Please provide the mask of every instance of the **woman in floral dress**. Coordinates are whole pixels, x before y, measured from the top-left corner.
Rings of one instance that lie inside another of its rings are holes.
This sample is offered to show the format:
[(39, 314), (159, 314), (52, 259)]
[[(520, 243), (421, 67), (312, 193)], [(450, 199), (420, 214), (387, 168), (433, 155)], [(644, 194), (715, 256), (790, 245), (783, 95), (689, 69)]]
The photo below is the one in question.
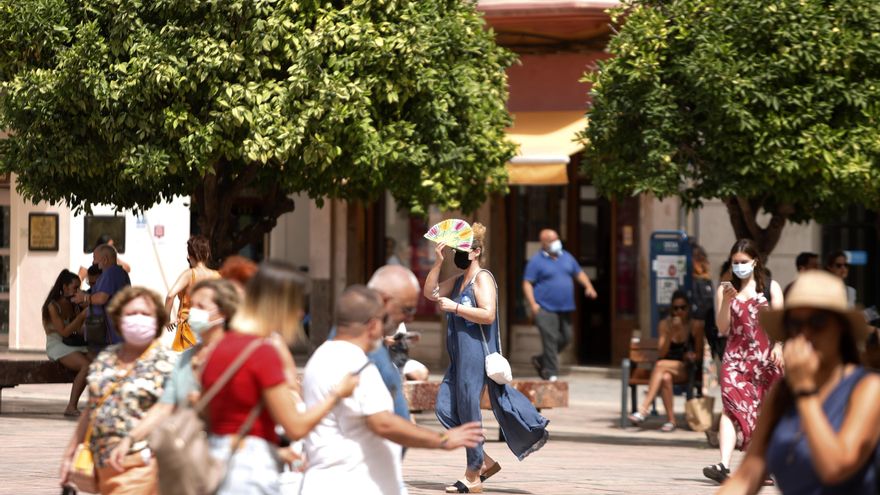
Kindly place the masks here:
[(760, 258), (754, 242), (749, 239), (741, 239), (735, 243), (730, 253), (729, 260), (734, 277), (731, 282), (721, 282), (716, 293), (717, 310), (716, 321), (719, 335), (728, 337), (722, 362), (721, 383), (723, 410), (720, 424), (719, 437), (721, 462), (703, 468), (704, 476), (722, 483), (730, 474), (730, 461), (734, 447), (744, 451), (748, 445), (757, 422), (758, 413), (763, 397), (773, 383), (781, 377), (782, 363), (782, 343), (771, 342), (759, 323), (758, 314), (760, 308), (767, 306), (777, 309), (783, 306), (783, 293), (777, 282), (770, 280)]
[(122, 343), (110, 346), (101, 352), (91, 364), (87, 380), (89, 397), (87, 412), (82, 415), (63, 457), (61, 472), (61, 486), (69, 485), (69, 472), (77, 446), (86, 440), (95, 462), (98, 493), (102, 495), (156, 495), (158, 491), (156, 461), (152, 458), (146, 440), (131, 444), (120, 463), (121, 471), (110, 464), (110, 452), (129, 434), (161, 396), (166, 379), (174, 368), (177, 354), (159, 344), (158, 338), (162, 328), (167, 322), (167, 314), (158, 294), (144, 287), (128, 287), (118, 293), (109, 303), (108, 313), (121, 333)]

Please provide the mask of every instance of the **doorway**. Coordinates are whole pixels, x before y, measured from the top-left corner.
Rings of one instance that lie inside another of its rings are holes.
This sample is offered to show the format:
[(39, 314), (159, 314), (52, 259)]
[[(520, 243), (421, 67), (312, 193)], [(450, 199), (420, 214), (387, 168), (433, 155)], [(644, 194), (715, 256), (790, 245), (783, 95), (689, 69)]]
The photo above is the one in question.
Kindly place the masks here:
[(575, 340), (579, 342), (578, 355), (579, 362), (586, 364), (609, 364), (611, 359), (611, 330), (612, 286), (611, 233), (612, 205), (608, 200), (599, 196), (596, 187), (587, 180), (580, 177), (569, 189), (569, 196), (572, 198), (569, 231), (573, 233), (570, 249), (583, 270), (590, 279), (598, 295), (595, 300), (587, 299), (582, 286), (577, 286), (576, 297), (577, 307), (573, 328), (579, 333)]
[[(513, 186), (507, 198), (507, 213), (508, 265), (509, 321), (514, 324), (531, 325), (522, 289), (522, 279), (526, 265), (531, 257), (541, 249), (539, 239), (540, 231), (548, 228), (557, 231), (565, 249), (572, 254), (591, 281), (598, 293), (597, 300), (587, 300), (582, 285), (575, 283), (576, 310), (572, 316), (574, 356), (579, 364), (608, 364), (611, 360), (611, 312), (612, 302), (611, 242), (612, 204), (606, 199), (599, 197), (595, 187), (587, 179), (580, 179), (566, 185), (554, 186)], [(570, 171), (569, 176), (577, 176)]]

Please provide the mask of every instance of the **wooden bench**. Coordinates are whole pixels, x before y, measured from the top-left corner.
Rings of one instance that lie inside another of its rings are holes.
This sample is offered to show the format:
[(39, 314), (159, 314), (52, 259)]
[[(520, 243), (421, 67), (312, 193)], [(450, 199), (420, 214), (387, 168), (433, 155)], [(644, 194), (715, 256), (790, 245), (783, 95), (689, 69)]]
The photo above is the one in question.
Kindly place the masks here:
[[(622, 360), (621, 375), (621, 405), (620, 424), (622, 428), (628, 426), (627, 414), (636, 412), (638, 405), (637, 386), (642, 385), (648, 385), (653, 367), (659, 359), (658, 338), (632, 338), (630, 344), (629, 357)], [(702, 371), (702, 362), (696, 362), (688, 365), (688, 373), (686, 377), (675, 381), (675, 385), (684, 386), (687, 399), (694, 397), (695, 390), (697, 396), (701, 395)], [(628, 396), (631, 403), (631, 409), (627, 406)]]
[[(563, 407), (568, 407), (568, 382), (559, 381), (552, 382), (541, 380), (515, 380), (511, 385), (527, 397), (538, 410)], [(430, 411), (435, 409), (437, 395), (441, 381), (405, 381), (404, 386), (404, 395), (412, 412)], [(491, 409), (490, 401), (485, 390), (481, 399), (481, 409)]]
[(77, 373), (63, 367), (60, 363), (54, 362), (44, 359), (2, 359), (0, 363), (0, 411), (2, 411), (2, 392), (4, 388), (10, 388), (25, 384), (72, 383)]

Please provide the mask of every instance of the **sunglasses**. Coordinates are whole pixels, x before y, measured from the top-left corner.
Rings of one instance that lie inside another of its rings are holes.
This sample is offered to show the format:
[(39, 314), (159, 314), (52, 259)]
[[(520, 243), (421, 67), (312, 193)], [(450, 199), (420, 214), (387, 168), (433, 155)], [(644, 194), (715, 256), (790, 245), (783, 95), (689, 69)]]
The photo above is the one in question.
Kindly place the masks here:
[(842, 268), (849, 268), (850, 265), (847, 263), (836, 263), (835, 262), (834, 267), (839, 269)]
[(790, 336), (794, 336), (800, 334), (802, 329), (806, 327), (815, 332), (825, 329), (833, 317), (827, 312), (817, 312), (805, 318), (796, 318), (789, 316), (785, 316), (783, 323), (786, 333)]
[(684, 311), (688, 309), (688, 306), (686, 305), (674, 305), (670, 308), (674, 311)]

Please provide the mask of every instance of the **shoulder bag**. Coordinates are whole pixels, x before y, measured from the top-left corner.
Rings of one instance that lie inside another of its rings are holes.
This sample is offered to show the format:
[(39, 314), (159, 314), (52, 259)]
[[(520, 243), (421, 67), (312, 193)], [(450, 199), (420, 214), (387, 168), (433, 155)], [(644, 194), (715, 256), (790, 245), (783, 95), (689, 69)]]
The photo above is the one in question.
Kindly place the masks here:
[[(483, 325), (479, 325), (482, 340), (485, 352), (485, 368), (487, 376), (499, 385), (506, 385), (512, 383), (512, 371), (509, 362), (501, 353), (500, 318), (500, 314), (498, 306), (497, 284), (492, 273), (487, 270), (481, 270), (477, 275), (484, 271), (490, 275), (495, 283), (496, 293), (496, 323), (499, 329), (498, 336), (498, 344), (499, 352), (490, 352), (484, 330)], [(472, 283), (476, 281), (476, 275)]]
[(228, 462), (240, 446), (244, 438), (250, 430), (262, 409), (262, 401), (252, 408), (249, 414), (237, 433), (228, 458), (224, 461), (215, 459), (210, 453), (205, 423), (199, 414), (228, 382), (249, 357), (265, 340), (259, 339), (250, 343), (224, 372), (218, 380), (200, 399), (194, 407), (178, 407), (173, 414), (153, 431), (149, 438), (149, 445), (157, 461), (159, 477), (159, 492), (180, 495), (204, 495), (214, 493), (222, 484), (226, 475)]

